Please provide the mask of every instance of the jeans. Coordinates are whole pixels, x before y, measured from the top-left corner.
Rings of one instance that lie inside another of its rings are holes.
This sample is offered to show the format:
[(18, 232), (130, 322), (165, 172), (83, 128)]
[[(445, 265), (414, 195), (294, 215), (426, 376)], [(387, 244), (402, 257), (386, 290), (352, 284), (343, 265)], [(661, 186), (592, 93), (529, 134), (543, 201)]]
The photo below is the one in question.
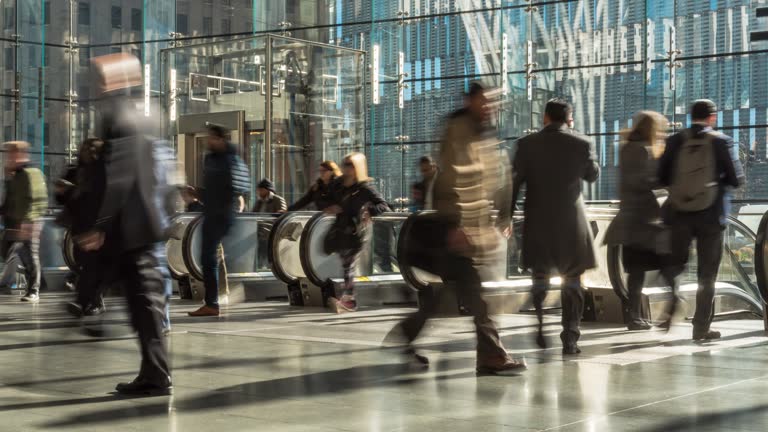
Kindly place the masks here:
[(15, 241), (10, 249), (9, 255), (15, 251), (21, 263), (25, 270), (25, 274), (27, 278), (27, 294), (38, 294), (40, 289), (41, 277), (41, 269), (39, 253), (40, 236), (42, 229), (42, 222), (36, 220), (33, 225), (30, 239)]
[(202, 230), (201, 263), (202, 267), (205, 291), (205, 304), (210, 307), (219, 308), (218, 298), (219, 272), (219, 267), (218, 250), (222, 240), (226, 235), (229, 229), (228, 223), (208, 219), (204, 219)]
[(168, 267), (166, 246), (162, 243), (158, 243), (155, 247), (154, 254), (157, 260), (157, 268), (163, 279), (163, 284), (165, 299), (164, 310), (164, 314), (162, 322), (163, 328), (166, 330), (170, 330), (171, 326), (170, 321), (170, 299), (172, 295), (172, 281)]

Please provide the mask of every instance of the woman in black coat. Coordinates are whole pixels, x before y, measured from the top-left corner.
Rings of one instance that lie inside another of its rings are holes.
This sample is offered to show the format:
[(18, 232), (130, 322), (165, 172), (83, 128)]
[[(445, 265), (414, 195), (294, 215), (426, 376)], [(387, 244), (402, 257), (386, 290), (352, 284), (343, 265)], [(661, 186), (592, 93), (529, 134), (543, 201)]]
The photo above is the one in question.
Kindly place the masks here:
[(669, 252), (669, 242), (664, 228), (661, 224), (661, 211), (656, 192), (660, 188), (656, 178), (657, 158), (662, 154), (664, 145), (663, 134), (666, 129), (667, 121), (661, 114), (649, 111), (641, 111), (634, 116), (632, 129), (627, 133), (625, 141), (620, 150), (619, 161), (620, 178), (619, 189), (621, 202), (619, 212), (606, 233), (605, 244), (622, 246), (622, 262), (628, 275), (627, 282), (630, 320), (627, 324), (629, 330), (646, 330), (651, 328), (651, 324), (642, 317), (642, 292), (646, 271), (660, 270), (667, 283), (672, 287), (674, 297), (662, 327), (668, 328), (677, 300), (675, 279), (671, 272), (667, 271), (666, 258)]
[(375, 216), (391, 210), (384, 199), (373, 186), (367, 174), (367, 165), (365, 156), (361, 153), (353, 153), (346, 156), (342, 165), (342, 176), (331, 184), (331, 195), (333, 204), (324, 210), (327, 213), (336, 215), (336, 220), (329, 231), (325, 244), (326, 252), (335, 252), (340, 255), (344, 271), (344, 291), (340, 299), (330, 298), (330, 305), (339, 313), (346, 311), (355, 311), (357, 307), (354, 291), (354, 273), (357, 259), (364, 243), (365, 226), (369, 223), (370, 216)]
[(296, 211), (307, 207), (313, 203), (316, 209), (321, 211), (333, 204), (332, 198), (330, 195), (330, 186), (336, 178), (341, 177), (342, 173), (338, 166), (335, 162), (328, 160), (321, 163), (318, 170), (319, 176), (317, 180), (311, 187), (303, 197), (288, 207), (288, 211)]

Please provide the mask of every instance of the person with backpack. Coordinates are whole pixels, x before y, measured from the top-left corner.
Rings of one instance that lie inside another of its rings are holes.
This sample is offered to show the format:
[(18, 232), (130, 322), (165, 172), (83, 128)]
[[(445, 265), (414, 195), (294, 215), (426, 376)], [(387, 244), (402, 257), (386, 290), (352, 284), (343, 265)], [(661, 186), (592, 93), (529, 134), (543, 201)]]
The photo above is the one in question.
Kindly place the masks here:
[(219, 316), (219, 258), (217, 252), (222, 240), (227, 234), (234, 223), (236, 214), (241, 206), (241, 197), (248, 194), (250, 187), (250, 180), (247, 168), (242, 159), (238, 156), (236, 146), (228, 140), (229, 131), (221, 125), (209, 124), (207, 145), (209, 151), (204, 160), (203, 177), (203, 216), (201, 258), (205, 290), (205, 304), (196, 310), (187, 314), (194, 317)]
[(372, 186), (372, 179), (368, 177), (367, 162), (365, 156), (361, 153), (351, 153), (344, 158), (342, 165), (342, 176), (335, 181), (331, 187), (331, 193), (334, 204), (328, 207), (324, 211), (329, 214), (335, 215), (336, 219), (329, 231), (324, 242), (325, 253), (338, 253), (341, 258), (344, 276), (344, 288), (341, 298), (329, 298), (329, 304), (337, 313), (357, 311), (357, 305), (354, 290), (354, 275), (357, 259), (362, 249), (370, 216), (375, 216), (391, 210), (380, 193)]
[(721, 333), (710, 329), (714, 313), (713, 305), (715, 292), (715, 284), (723, 250), (724, 232), (727, 216), (730, 210), (730, 190), (742, 185), (744, 174), (733, 139), (712, 129), (717, 124), (717, 108), (713, 101), (703, 99), (695, 101), (691, 108), (692, 125), (667, 139), (665, 151), (660, 159), (658, 176), (661, 185), (669, 189), (669, 197), (663, 208), (665, 223), (671, 227), (671, 257), (675, 277), (683, 272), (688, 259), (689, 249), (692, 241), (696, 239), (698, 284), (695, 314), (693, 320), (693, 341), (719, 339)]
[(27, 291), (20, 301), (34, 303), (39, 302), (39, 293), (41, 282), (39, 246), (42, 223), (41, 218), (47, 209), (48, 199), (45, 178), (41, 170), (32, 166), (29, 156), (29, 143), (21, 141), (11, 141), (3, 144), (5, 155), (6, 182), (5, 199), (1, 208), (5, 229), (2, 248), (4, 257), (16, 254), (24, 268), (27, 280)]

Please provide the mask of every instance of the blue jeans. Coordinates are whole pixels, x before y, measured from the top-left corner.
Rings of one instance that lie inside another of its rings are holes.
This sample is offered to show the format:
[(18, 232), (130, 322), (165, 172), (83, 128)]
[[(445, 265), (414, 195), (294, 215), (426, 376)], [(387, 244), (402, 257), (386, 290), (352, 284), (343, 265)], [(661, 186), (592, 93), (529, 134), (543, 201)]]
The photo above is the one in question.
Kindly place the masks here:
[(229, 224), (222, 221), (204, 219), (202, 229), (201, 261), (205, 291), (205, 304), (210, 307), (218, 308), (218, 275), (219, 271), (218, 247), (222, 240), (226, 235), (229, 229)]
[(158, 243), (155, 247), (154, 254), (157, 260), (158, 266), (158, 270), (161, 274), (163, 279), (163, 284), (165, 299), (164, 313), (162, 323), (164, 329), (170, 330), (171, 326), (170, 321), (170, 313), (169, 309), (170, 303), (170, 299), (172, 295), (172, 283), (170, 273), (168, 267), (166, 247), (164, 243)]

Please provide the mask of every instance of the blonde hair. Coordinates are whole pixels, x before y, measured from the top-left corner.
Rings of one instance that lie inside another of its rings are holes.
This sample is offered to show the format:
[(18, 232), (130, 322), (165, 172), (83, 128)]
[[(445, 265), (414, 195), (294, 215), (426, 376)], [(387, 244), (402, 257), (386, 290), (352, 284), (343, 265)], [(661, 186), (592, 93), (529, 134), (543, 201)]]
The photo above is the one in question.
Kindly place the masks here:
[(625, 143), (631, 140), (645, 142), (647, 147), (652, 149), (655, 157), (658, 157), (663, 149), (665, 144), (661, 136), (668, 129), (668, 121), (663, 115), (657, 112), (644, 110), (636, 113), (633, 117), (633, 123), (631, 128), (622, 132), (623, 142)]
[(27, 153), (31, 147), (29, 143), (25, 141), (9, 141), (4, 143), (3, 143), (2, 147), (4, 151), (9, 152), (13, 151), (17, 151)]
[(357, 182), (364, 182), (372, 179), (368, 176), (367, 160), (364, 154), (357, 152), (353, 152), (344, 157), (344, 162), (351, 162), (355, 169), (356, 179)]
[(331, 172), (332, 172), (334, 177), (339, 177), (342, 175), (341, 171), (339, 167), (335, 162), (330, 160), (327, 160), (320, 163), (320, 166)]

